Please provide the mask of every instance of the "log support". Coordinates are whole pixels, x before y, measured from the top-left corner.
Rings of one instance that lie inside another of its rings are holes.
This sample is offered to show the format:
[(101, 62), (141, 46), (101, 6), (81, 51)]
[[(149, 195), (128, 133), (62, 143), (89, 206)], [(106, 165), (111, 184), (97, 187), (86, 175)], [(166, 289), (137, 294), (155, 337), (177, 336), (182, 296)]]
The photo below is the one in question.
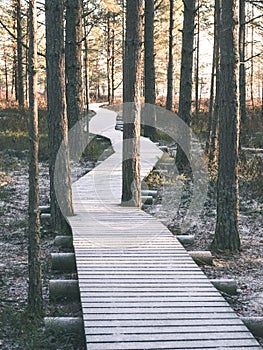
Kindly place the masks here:
[(211, 280), (211, 282), (214, 286), (216, 288), (221, 292), (225, 293), (229, 295), (236, 295), (238, 294), (237, 289), (237, 284), (235, 280), (231, 279), (214, 279), (216, 280)]
[(212, 266), (213, 264), (213, 257), (210, 251), (190, 251), (189, 254), (198, 265), (208, 265)]
[(241, 319), (243, 322), (254, 336), (259, 337), (263, 337), (263, 317), (241, 317)]
[(50, 280), (49, 285), (49, 297), (51, 301), (65, 300), (72, 301), (79, 301), (80, 299), (79, 288), (78, 281), (76, 280)]
[(75, 254), (73, 253), (51, 253), (51, 258), (52, 270), (54, 270), (64, 272), (74, 272), (76, 271), (76, 267)]

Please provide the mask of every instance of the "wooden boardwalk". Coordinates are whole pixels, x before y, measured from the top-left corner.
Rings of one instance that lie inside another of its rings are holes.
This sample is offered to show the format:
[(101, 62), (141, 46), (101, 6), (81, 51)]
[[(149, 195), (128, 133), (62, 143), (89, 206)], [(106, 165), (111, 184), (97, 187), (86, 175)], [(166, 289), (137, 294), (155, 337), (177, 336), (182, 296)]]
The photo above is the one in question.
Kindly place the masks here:
[[(213, 286), (178, 241), (160, 222), (138, 209), (121, 207), (119, 204), (121, 195), (121, 143), (122, 133), (114, 129), (116, 117), (113, 112), (100, 110), (92, 120), (90, 126), (91, 132), (111, 138), (115, 153), (73, 185), (73, 197), (75, 216), (69, 219), (72, 226), (87, 345), (87, 350), (130, 349), (219, 349), (223, 350), (230, 349), (246, 350), (261, 349), (258, 343), (219, 293)], [(161, 155), (160, 150), (148, 140), (141, 138), (142, 176), (146, 175)]]

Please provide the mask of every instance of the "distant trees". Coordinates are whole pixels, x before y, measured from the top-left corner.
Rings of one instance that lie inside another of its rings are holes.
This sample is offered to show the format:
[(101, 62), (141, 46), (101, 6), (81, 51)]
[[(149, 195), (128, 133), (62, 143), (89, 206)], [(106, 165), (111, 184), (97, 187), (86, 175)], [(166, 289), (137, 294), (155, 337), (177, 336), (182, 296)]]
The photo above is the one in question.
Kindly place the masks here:
[(238, 222), (239, 208), (238, 175), (239, 126), (238, 75), (238, 30), (237, 26), (238, 20), (238, 0), (231, 0), (227, 1), (222, 1), (222, 17), (220, 43), (220, 102), (219, 137), (219, 154), (218, 173), (217, 196), (217, 215), (216, 228), (214, 240), (212, 245), (215, 250), (238, 250), (240, 247), (240, 242)]

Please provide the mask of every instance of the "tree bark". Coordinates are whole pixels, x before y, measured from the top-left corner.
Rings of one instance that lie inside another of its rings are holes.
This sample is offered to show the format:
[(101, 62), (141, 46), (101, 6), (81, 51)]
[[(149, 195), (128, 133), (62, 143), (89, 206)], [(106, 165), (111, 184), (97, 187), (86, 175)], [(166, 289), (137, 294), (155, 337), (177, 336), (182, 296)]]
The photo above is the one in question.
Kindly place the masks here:
[[(186, 124), (190, 126), (191, 122), (192, 87), (193, 58), (194, 34), (195, 8), (195, 0), (184, 0), (184, 18), (182, 40), (181, 68), (180, 77), (180, 85), (179, 108), (179, 116)], [(185, 170), (189, 171), (189, 161), (186, 154), (190, 154), (190, 129), (189, 132), (184, 136), (185, 152), (182, 149), (179, 144), (178, 146), (176, 158), (176, 162), (179, 172), (184, 172)]]
[[(55, 232), (64, 233), (69, 230), (68, 224), (62, 212), (56, 197), (56, 188), (63, 197), (63, 201), (64, 213), (71, 216), (73, 212), (72, 206), (70, 173), (69, 162), (68, 139), (68, 124), (66, 110), (65, 66), (64, 43), (64, 0), (58, 0), (55, 2), (52, 0), (46, 0), (46, 51), (47, 73), (47, 87), (48, 109), (49, 137), (49, 163), (50, 185), (51, 212), (52, 222), (52, 227)], [(61, 150), (59, 169), (61, 176), (59, 183), (55, 183), (55, 165), (58, 152), (63, 142), (64, 146)]]
[(39, 198), (39, 185), (38, 162), (38, 148), (39, 144), (38, 133), (38, 115), (37, 92), (37, 13), (36, 0), (31, 0), (29, 3), (29, 30), (30, 34), (29, 55), (29, 62), (28, 66), (29, 74), (29, 105), (30, 109), (29, 130), (29, 143), (30, 147), (29, 156), (29, 197), (28, 246), (29, 285), (28, 296), (28, 302), (29, 310), (35, 315), (41, 316), (43, 304), (42, 301), (42, 286), (41, 273), (40, 250), (40, 221)]
[(221, 25), (220, 21), (221, 11), (221, 4), (222, 0), (215, 0), (215, 55), (216, 77), (215, 98), (213, 110), (211, 129), (211, 139), (209, 153), (209, 169), (213, 168), (217, 160), (218, 131), (219, 110), (220, 92), (220, 41)]
[(169, 49), (168, 60), (167, 81), (167, 90), (166, 109), (168, 110), (172, 110), (173, 102), (173, 37), (174, 17), (174, 0), (170, 0), (170, 11), (169, 38)]
[(25, 104), (24, 97), (24, 87), (23, 66), (23, 57), (22, 30), (22, 25), (21, 20), (22, 22), (21, 13), (21, 0), (17, 0), (16, 3), (16, 15), (17, 35), (17, 87), (18, 99), (19, 107), (23, 109)]
[(244, 123), (246, 119), (246, 76), (245, 61), (246, 39), (246, 12), (245, 14), (246, 5), (245, 0), (239, 0), (239, 58), (240, 62), (239, 71), (239, 95), (240, 109), (241, 119), (242, 123)]
[(240, 249), (240, 241), (238, 224), (239, 206), (238, 177), (238, 160), (239, 138), (239, 125), (238, 80), (238, 40), (237, 36), (238, 10), (238, 0), (231, 0), (227, 1), (222, 1), (222, 17), (220, 48), (220, 109), (219, 132), (219, 154), (217, 200), (217, 218), (215, 236), (212, 245), (213, 249), (220, 251), (228, 250), (232, 251)]
[[(145, 103), (153, 105), (152, 109), (149, 105), (145, 114), (143, 112), (144, 132), (144, 136), (149, 137), (153, 140), (157, 139), (156, 138), (155, 126), (156, 122), (156, 115), (154, 106), (156, 102), (155, 83), (155, 75), (154, 52), (154, 0), (145, 0), (145, 18), (144, 41), (144, 81), (145, 99)], [(149, 107), (152, 110), (148, 111)]]
[(141, 93), (140, 89), (141, 79), (141, 55), (143, 0), (135, 0), (133, 1), (128, 1), (126, 5), (126, 26), (125, 49), (124, 59), (123, 94), (124, 109), (123, 112), (124, 125), (123, 132), (123, 155), (122, 170), (123, 174), (122, 183), (122, 205), (141, 207), (141, 190), (140, 167), (140, 134), (141, 112), (141, 106), (140, 99)]
[(82, 40), (83, 36), (82, 31), (82, 5), (81, 0), (66, 0), (66, 39), (65, 52), (66, 74), (66, 88), (67, 106), (68, 126), (70, 130), (73, 127), (75, 123), (81, 120), (83, 116), (84, 105), (83, 100), (82, 70)]

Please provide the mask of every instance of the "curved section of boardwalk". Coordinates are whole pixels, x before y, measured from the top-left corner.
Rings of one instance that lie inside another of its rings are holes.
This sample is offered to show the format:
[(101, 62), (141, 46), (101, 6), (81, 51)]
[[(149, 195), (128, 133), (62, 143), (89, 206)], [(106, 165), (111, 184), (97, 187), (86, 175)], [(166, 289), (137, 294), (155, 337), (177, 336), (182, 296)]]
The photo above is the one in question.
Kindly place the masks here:
[[(87, 350), (130, 349), (236, 349), (240, 350), (257, 349), (261, 348), (248, 330), (190, 257), (174, 236), (159, 222), (139, 209), (122, 207), (119, 205), (121, 196), (121, 146), (122, 132), (114, 130), (116, 119), (115, 113), (105, 110), (99, 110), (90, 125), (91, 132), (111, 138), (115, 153), (92, 171), (75, 183), (73, 187), (74, 217), (69, 218), (73, 233), (87, 345)], [(161, 155), (160, 150), (148, 140), (141, 138), (142, 177), (148, 173)]]

